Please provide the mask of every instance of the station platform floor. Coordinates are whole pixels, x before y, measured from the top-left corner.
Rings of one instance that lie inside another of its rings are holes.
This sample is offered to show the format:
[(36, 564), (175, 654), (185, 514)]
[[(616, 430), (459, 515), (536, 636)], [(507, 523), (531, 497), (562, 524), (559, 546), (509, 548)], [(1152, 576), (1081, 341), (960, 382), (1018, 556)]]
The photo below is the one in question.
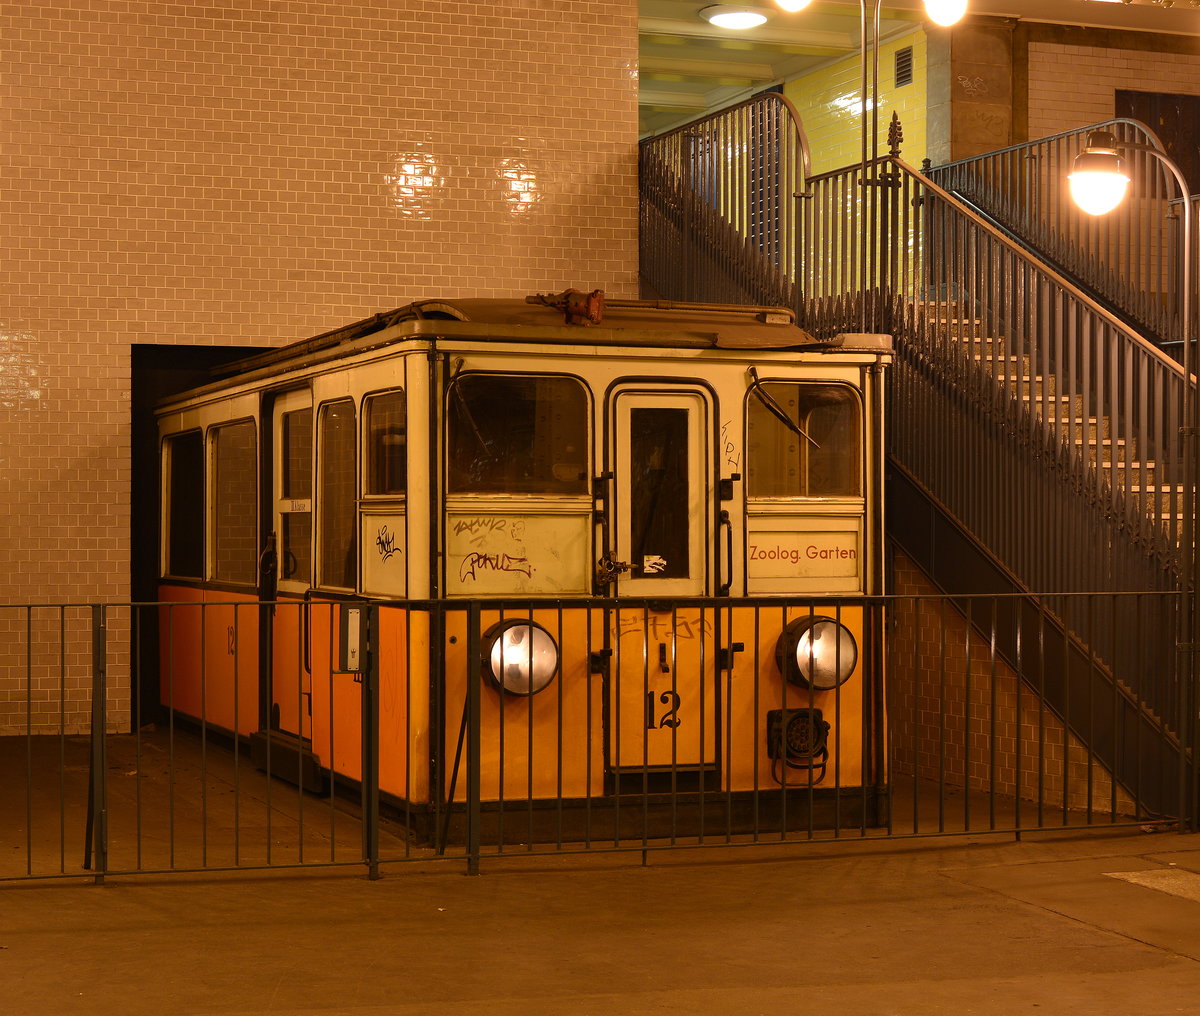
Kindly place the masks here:
[(1200, 1012), (1200, 838), (1185, 833), (1120, 830), (921, 840), (869, 840), (784, 847), (651, 853), (576, 855), (492, 860), (478, 877), (458, 866), (405, 866), (372, 883), (356, 868), (122, 876), (98, 885), (74, 879), (0, 882), (0, 1012), (8, 1016), (122, 1016), (286, 1014), (292, 1016), (611, 1014), (749, 1014), (820, 1013), (854, 1016), (1047, 1013), (1156, 1014)]

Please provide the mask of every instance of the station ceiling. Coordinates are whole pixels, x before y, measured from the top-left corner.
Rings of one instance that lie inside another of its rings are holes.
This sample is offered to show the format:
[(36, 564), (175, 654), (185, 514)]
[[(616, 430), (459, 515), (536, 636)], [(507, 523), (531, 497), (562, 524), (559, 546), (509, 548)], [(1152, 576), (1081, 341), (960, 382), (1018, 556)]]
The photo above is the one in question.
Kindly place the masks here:
[[(760, 28), (738, 31), (716, 28), (700, 17), (700, 10), (713, 0), (641, 0), (639, 22), (639, 115), (642, 134), (657, 133), (744, 98), (782, 80), (803, 74), (860, 50), (861, 4), (815, 0), (804, 10), (788, 15), (769, 0), (749, 0), (771, 16)], [(1200, 36), (1200, 0), (1134, 0), (1130, 3), (1095, 0), (970, 0), (971, 12), (1054, 23)], [(880, 39), (904, 31), (923, 19), (921, 0), (894, 0), (881, 9)]]

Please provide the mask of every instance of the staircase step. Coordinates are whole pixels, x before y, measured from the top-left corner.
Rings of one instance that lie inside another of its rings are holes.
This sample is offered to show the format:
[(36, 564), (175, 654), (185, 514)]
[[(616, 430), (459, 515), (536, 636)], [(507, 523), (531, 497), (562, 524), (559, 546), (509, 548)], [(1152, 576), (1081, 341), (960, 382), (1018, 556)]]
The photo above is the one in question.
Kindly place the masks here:
[(1081, 417), (1065, 415), (1061, 416), (1046, 415), (1035, 410), (1034, 414), (1046, 425), (1066, 437), (1077, 442), (1081, 440), (1090, 442), (1098, 440), (1106, 440), (1111, 438), (1111, 421), (1109, 417), (1092, 417), (1085, 419)]
[(1133, 444), (1122, 438), (1108, 437), (1096, 440), (1086, 440), (1078, 437), (1072, 442), (1077, 450), (1085, 451), (1090, 462), (1134, 468), (1137, 464), (1133, 459), (1136, 450)]
[(1031, 375), (1015, 372), (998, 372), (995, 379), (1004, 386), (1016, 391), (1020, 397), (1027, 400), (1055, 396), (1057, 392), (1057, 379), (1054, 375), (1044, 376)]

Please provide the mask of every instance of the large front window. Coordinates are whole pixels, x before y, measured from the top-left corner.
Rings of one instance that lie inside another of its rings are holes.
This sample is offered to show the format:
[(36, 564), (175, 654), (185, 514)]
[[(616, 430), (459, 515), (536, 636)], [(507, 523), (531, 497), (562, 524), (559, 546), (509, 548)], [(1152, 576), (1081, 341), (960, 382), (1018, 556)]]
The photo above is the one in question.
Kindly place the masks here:
[(861, 405), (857, 393), (847, 385), (791, 382), (762, 382), (748, 394), (747, 421), (747, 490), (751, 498), (829, 498), (862, 496), (862, 466)]
[(587, 425), (588, 399), (580, 382), (563, 377), (469, 374), (454, 381), (449, 394), (448, 484), (450, 493), (559, 494), (582, 494), (588, 491)]

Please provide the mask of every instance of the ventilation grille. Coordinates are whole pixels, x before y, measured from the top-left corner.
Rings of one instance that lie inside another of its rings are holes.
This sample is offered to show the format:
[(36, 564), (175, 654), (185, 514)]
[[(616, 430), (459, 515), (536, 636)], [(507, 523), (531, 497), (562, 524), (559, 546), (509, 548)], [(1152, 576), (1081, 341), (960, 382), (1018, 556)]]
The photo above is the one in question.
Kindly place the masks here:
[(913, 48), (909, 46), (896, 51), (894, 67), (895, 87), (900, 87), (912, 83), (913, 79)]

